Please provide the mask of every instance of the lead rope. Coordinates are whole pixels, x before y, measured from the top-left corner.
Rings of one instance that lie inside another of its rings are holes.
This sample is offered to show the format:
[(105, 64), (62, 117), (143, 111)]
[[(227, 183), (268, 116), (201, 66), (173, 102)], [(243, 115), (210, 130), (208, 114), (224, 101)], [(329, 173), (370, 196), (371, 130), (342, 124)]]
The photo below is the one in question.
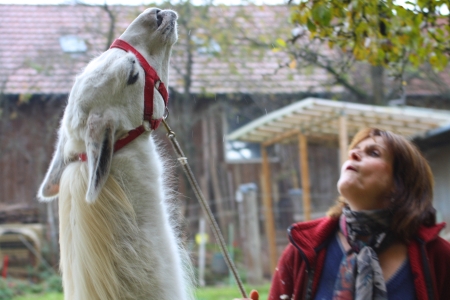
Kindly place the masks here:
[(162, 121), (167, 131), (167, 136), (170, 140), (175, 151), (178, 157), (178, 160), (184, 171), (190, 183), (194, 190), (196, 196), (203, 210), (206, 215), (214, 234), (216, 239), (219, 243), (220, 248), (225, 258), (226, 263), (233, 274), (242, 296), (247, 299), (247, 295), (244, 289), (243, 284), (238, 274), (235, 266), (228, 253), (224, 239), (219, 227), (211, 211), (209, 206), (204, 197), (196, 180), (185, 156), (176, 138), (175, 132), (171, 129), (163, 117)]

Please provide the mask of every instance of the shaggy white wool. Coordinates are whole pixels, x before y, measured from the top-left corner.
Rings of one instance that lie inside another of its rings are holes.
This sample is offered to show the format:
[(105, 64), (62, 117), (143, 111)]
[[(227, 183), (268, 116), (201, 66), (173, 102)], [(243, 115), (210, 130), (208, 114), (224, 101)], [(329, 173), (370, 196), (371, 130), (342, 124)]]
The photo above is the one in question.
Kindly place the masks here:
[[(128, 132), (142, 123), (144, 96), (144, 72), (134, 55), (119, 49), (110, 49), (91, 62), (77, 78), (70, 95), (59, 132), (59, 138), (51, 164), (39, 191), (39, 198), (45, 202), (59, 197), (61, 261), (65, 299), (76, 300), (152, 299), (174, 300), (193, 299), (192, 291), (191, 272), (188, 255), (177, 239), (171, 219), (171, 210), (163, 177), (167, 170), (148, 131), (116, 153), (113, 152), (114, 143)], [(120, 38), (126, 41), (140, 52), (168, 86), (168, 67), (171, 49), (176, 40), (176, 14), (170, 10), (163, 11), (153, 8), (145, 11), (131, 24)], [(164, 112), (164, 101), (155, 89), (154, 94), (154, 119), (160, 118)], [(87, 153), (87, 162), (76, 161), (78, 153)]]

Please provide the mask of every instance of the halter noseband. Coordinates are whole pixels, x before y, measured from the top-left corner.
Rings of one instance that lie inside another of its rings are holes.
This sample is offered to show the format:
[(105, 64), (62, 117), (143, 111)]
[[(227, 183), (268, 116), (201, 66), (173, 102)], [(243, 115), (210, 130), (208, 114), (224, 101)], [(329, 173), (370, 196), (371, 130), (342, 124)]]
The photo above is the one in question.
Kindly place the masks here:
[[(137, 58), (141, 66), (145, 72), (144, 103), (144, 107), (143, 124), (129, 131), (126, 136), (116, 141), (114, 148), (114, 152), (119, 150), (138, 137), (143, 133), (151, 129), (156, 131), (162, 120), (162, 118), (158, 119), (153, 119), (154, 88), (156, 87), (163, 99), (165, 104), (165, 108), (167, 109), (168, 99), (168, 93), (164, 84), (160, 79), (157, 73), (140, 53), (132, 46), (123, 40), (119, 39), (116, 39), (109, 48), (118, 48), (124, 50), (124, 51), (133, 53)], [(87, 156), (84, 152), (78, 155), (79, 161), (87, 161)]]

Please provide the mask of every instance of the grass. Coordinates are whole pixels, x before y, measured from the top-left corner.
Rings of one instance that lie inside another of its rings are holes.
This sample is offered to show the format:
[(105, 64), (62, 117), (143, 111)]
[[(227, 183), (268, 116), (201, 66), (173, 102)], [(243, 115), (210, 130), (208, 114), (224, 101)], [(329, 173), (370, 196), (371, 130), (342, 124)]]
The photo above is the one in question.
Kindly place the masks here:
[[(235, 298), (242, 298), (238, 286), (222, 286), (220, 287), (206, 287), (197, 289), (196, 294), (196, 300), (231, 300)], [(261, 299), (268, 299), (268, 294), (270, 286), (271, 285), (267, 284), (262, 286), (251, 286), (251, 287), (247, 285), (244, 287), (248, 295), (253, 288), (258, 291)]]
[(62, 300), (64, 299), (63, 294), (59, 293), (49, 293), (45, 294), (30, 294), (14, 298), (14, 300)]
[[(219, 287), (208, 287), (200, 288), (196, 290), (196, 300), (230, 300), (241, 297), (240, 292), (237, 286), (221, 286)], [(63, 294), (57, 293), (50, 293), (48, 294), (30, 294), (14, 298), (14, 300), (63, 300)], [(245, 286), (246, 293), (249, 293), (253, 289), (257, 289), (260, 295), (260, 299), (268, 299), (269, 284), (261, 286)]]

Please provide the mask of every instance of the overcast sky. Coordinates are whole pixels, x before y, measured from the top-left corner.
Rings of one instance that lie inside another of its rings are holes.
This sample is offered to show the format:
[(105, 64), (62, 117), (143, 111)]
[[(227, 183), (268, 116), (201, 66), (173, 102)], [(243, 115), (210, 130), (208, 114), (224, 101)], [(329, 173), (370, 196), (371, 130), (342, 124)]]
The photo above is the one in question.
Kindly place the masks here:
[[(153, 3), (159, 3), (163, 1), (163, 0), (99, 0), (80, 0), (87, 4), (104, 4), (105, 2), (110, 5), (114, 5), (118, 4), (125, 5), (137, 5)], [(290, 0), (213, 0), (214, 4), (237, 5), (249, 3), (253, 3), (258, 5), (267, 4), (272, 5), (285, 4)], [(35, 5), (40, 4), (50, 4), (54, 5), (61, 4), (70, 4), (76, 2), (76, 0), (0, 0), (0, 4), (31, 4)], [(445, 15), (449, 15), (449, 10), (447, 6), (443, 5), (441, 9), (441, 13)], [(191, 0), (194, 5), (200, 5), (206, 2), (204, 0)], [(405, 3), (407, 0), (396, 0), (395, 3)], [(418, 0), (408, 0), (412, 2), (417, 1)]]
[[(0, 4), (55, 4), (69, 4), (75, 2), (71, 0), (0, 0)], [(129, 5), (136, 5), (161, 2), (163, 1), (157, 0), (152, 1), (146, 0), (106, 0), (106, 4), (112, 5), (116, 4)], [(260, 4), (284, 4), (289, 0), (252, 0), (251, 3)], [(247, 3), (250, 1), (234, 0), (215, 0), (214, 2), (215, 4), (238, 5), (243, 3)], [(85, 0), (82, 2), (89, 4), (104, 4), (105, 0)], [(191, 0), (195, 4), (201, 4), (205, 2), (202, 0)]]

